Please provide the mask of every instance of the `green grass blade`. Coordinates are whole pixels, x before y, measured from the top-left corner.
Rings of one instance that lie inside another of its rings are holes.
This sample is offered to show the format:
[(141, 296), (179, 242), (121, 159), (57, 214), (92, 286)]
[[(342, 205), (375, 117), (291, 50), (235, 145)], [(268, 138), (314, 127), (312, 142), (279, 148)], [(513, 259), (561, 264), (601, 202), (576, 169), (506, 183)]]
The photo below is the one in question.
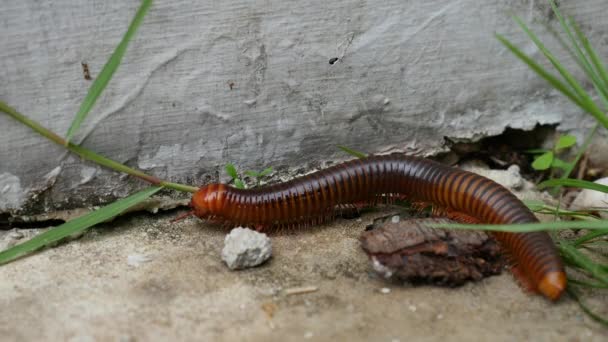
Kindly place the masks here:
[(342, 145), (337, 145), (338, 148), (347, 153), (360, 159), (367, 158), (367, 154), (365, 153), (354, 150)]
[(590, 45), (585, 37), (575, 24), (573, 20), (569, 20), (576, 33), (576, 39), (573, 34), (569, 24), (563, 17), (553, 0), (549, 0), (550, 4), (563, 30), (571, 41), (571, 44), (574, 49), (571, 51), (574, 55), (578, 63), (585, 72), (589, 78), (591, 78), (596, 89), (602, 98), (605, 105), (608, 95), (606, 85), (592, 67), (590, 62), (581, 49), (581, 44), (589, 56), (589, 49)]
[(518, 48), (500, 34), (495, 34), (496, 38), (517, 57), (530, 67), (535, 72), (549, 83), (581, 108), (585, 109), (584, 105), (574, 92), (571, 91), (569, 87), (556, 77), (550, 73), (539, 64), (529, 57)]
[(594, 320), (598, 322), (607, 327), (608, 327), (608, 320), (607, 320), (591, 311), (583, 302), (578, 294), (570, 285), (566, 290), (567, 290), (568, 294), (578, 303), (580, 308), (588, 315)]
[(576, 266), (590, 273), (593, 277), (595, 279), (605, 285), (608, 285), (608, 273), (601, 266), (601, 265), (594, 262), (587, 256), (581, 252), (574, 246), (564, 241), (559, 241), (558, 248), (561, 254), (563, 254), (565, 258), (572, 262)]
[(586, 287), (595, 288), (608, 289), (608, 285), (592, 282), (580, 280), (578, 279), (568, 278), (568, 282), (574, 284), (575, 284)]
[(141, 5), (123, 37), (121, 41), (91, 86), (68, 130), (66, 137), (66, 142), (70, 141), (82, 123), (104, 89), (107, 85), (118, 67), (127, 48), (129, 42), (136, 32), (151, 4), (153, 0), (143, 0)]
[(0, 253), (0, 264), (6, 263), (27, 254), (59, 241), (65, 238), (80, 232), (97, 224), (105, 221), (118, 215), (133, 206), (145, 200), (161, 189), (161, 187), (150, 187), (146, 189), (85, 215), (72, 220), (38, 235), (27, 241), (1, 252)]
[(565, 186), (574, 187), (593, 190), (608, 193), (608, 186), (588, 181), (576, 179), (552, 179), (541, 182), (538, 186), (540, 189), (555, 186)]
[[(589, 70), (588, 75), (597, 77), (597, 79), (594, 77), (594, 84), (597, 80), (599, 87), (598, 92), (603, 95), (602, 97), (606, 106), (606, 99), (608, 96), (608, 74), (605, 67), (598, 57), (595, 51), (589, 42), (587, 38), (582, 32), (571, 17), (569, 19), (569, 25), (562, 15), (554, 0), (549, 0), (550, 4), (554, 13), (558, 19), (562, 28), (569, 38), (576, 51), (577, 58), (580, 62), (585, 64), (584, 69)], [(595, 68), (595, 72), (594, 73), (588, 60), (582, 52), (579, 45), (582, 45), (593, 64)], [(576, 34), (576, 39), (569, 27), (572, 26), (572, 27)]]
[(563, 179), (567, 179), (570, 175), (577, 164), (586, 151), (599, 127), (599, 123), (596, 123), (590, 131), (577, 153), (573, 161), (568, 164), (568, 169), (564, 170), (564, 174), (559, 178)]
[(593, 230), (608, 229), (608, 220), (596, 220), (592, 221), (570, 221), (548, 222), (536, 223), (514, 224), (504, 224), (500, 225), (490, 224), (430, 224), (427, 226), (434, 228), (457, 229), (484, 230), (489, 231), (512, 232), (523, 232), (548, 231), (570, 229), (588, 229)]
[(30, 119), (17, 111), (5, 103), (0, 100), (0, 110), (21, 123), (29, 127), (42, 136), (62, 146), (83, 158), (94, 162), (100, 165), (107, 167), (116, 171), (123, 172), (146, 181), (154, 185), (158, 185), (180, 191), (189, 192), (196, 192), (198, 188), (186, 185), (164, 181), (153, 176), (119, 163), (115, 161), (97, 154), (92, 151), (77, 145), (71, 143), (67, 143), (63, 138), (41, 125), (35, 121)]
[(595, 104), (587, 93), (580, 84), (574, 77), (558, 60), (545, 46), (540, 40), (527, 26), (518, 16), (513, 16), (514, 19), (522, 29), (551, 63), (576, 93), (584, 106), (585, 110), (594, 115), (604, 116), (602, 112)]
[(583, 236), (578, 238), (571, 243), (575, 246), (578, 246), (594, 239), (601, 237), (605, 235), (608, 235), (608, 229), (600, 229), (598, 230), (592, 231), (588, 233)]
[(595, 69), (593, 69), (589, 65), (590, 72), (588, 73), (593, 82), (594, 85), (604, 105), (605, 109), (608, 108), (608, 73), (603, 63), (598, 56), (595, 50), (592, 46), (587, 38), (576, 24), (573, 19), (569, 19), (575, 31), (578, 38), (590, 59)]

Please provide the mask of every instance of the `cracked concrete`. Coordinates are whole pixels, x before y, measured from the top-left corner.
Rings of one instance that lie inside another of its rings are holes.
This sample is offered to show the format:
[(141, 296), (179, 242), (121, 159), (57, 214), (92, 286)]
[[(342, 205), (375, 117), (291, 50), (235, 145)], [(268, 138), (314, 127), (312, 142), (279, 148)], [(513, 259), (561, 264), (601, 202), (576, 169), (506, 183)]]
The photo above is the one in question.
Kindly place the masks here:
[[(392, 210), (363, 215), (362, 220), (341, 220), (309, 230), (272, 235), (273, 258), (260, 267), (237, 272), (229, 271), (219, 257), (226, 231), (206, 224), (194, 218), (171, 224), (175, 214), (133, 216), (98, 226), (81, 238), (0, 267), (0, 333), (4, 341), (43, 340), (99, 340), (266, 341), (270, 340), (293, 341), (368, 341), (441, 341), (450, 340), (473, 341), (606, 341), (608, 331), (592, 321), (568, 298), (552, 303), (540, 297), (525, 294), (508, 273), (456, 288), (402, 285), (387, 282), (375, 276), (358, 240), (364, 228), (374, 217), (388, 214)], [(605, 291), (586, 295), (589, 305), (605, 314), (608, 298)], [(288, 296), (289, 288), (315, 285), (317, 292)]]
[[(327, 161), (348, 158), (334, 147), (338, 144), (370, 152), (397, 151), (428, 155), (444, 150), (444, 137), (473, 140), (501, 133), (506, 127), (530, 129), (537, 124), (560, 124), (560, 130), (572, 130), (580, 137), (589, 123), (578, 110), (544, 84), (497, 42), (492, 33), (501, 32), (534, 56), (540, 55), (507, 15), (510, 10), (531, 20), (544, 38), (541, 23), (554, 22), (544, 1), (521, 1), (481, 2), (473, 0), (435, 0), (423, 2), (383, 1), (252, 1), (232, 0), (219, 3), (156, 0), (109, 85), (74, 140), (103, 155), (176, 182), (199, 184), (223, 177), (222, 166), (231, 161), (240, 169), (282, 168), (305, 169)], [(99, 4), (70, 0), (55, 1), (43, 5), (27, 0), (0, 7), (0, 46), (0, 98), (59, 134), (64, 134), (92, 82), (83, 78), (81, 62), (87, 63), (93, 77), (97, 76), (121, 37), (137, 7), (137, 2), (107, 1)], [(24, 195), (45, 188), (37, 197), (29, 195), (16, 201), (0, 197), (0, 213), (31, 214), (106, 203), (143, 185), (104, 170), (94, 172), (78, 158), (65, 158), (65, 153), (6, 116), (0, 115), (0, 174), (15, 176)], [(602, 56), (607, 54), (608, 23), (603, 18), (608, 6), (604, 0), (574, 1), (560, 1), (561, 9), (581, 23)], [(47, 186), (42, 177), (59, 166), (61, 170), (54, 185)], [(0, 178), (0, 190), (15, 185), (15, 178)]]

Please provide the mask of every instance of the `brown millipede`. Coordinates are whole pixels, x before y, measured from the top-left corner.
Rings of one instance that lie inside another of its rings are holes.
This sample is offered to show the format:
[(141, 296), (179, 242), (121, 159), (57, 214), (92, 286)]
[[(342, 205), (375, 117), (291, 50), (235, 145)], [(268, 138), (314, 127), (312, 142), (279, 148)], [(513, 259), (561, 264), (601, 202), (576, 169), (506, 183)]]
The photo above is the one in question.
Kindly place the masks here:
[[(316, 224), (332, 217), (334, 208), (338, 205), (363, 203), (373, 203), (379, 196), (398, 197), (406, 196), (410, 200), (430, 203), (451, 212), (486, 223), (526, 223), (538, 221), (534, 214), (506, 188), (480, 175), (447, 166), (427, 159), (396, 154), (375, 156), (353, 160), (283, 183), (250, 189), (238, 189), (222, 184), (210, 184), (202, 187), (194, 194), (191, 204), (195, 215), (201, 218), (227, 222), (236, 225), (249, 225), (260, 229), (277, 227)], [(496, 237), (517, 264), (517, 272), (524, 282), (551, 300), (556, 300), (563, 294), (567, 282), (562, 261), (550, 236), (545, 232), (518, 233), (494, 232)]]

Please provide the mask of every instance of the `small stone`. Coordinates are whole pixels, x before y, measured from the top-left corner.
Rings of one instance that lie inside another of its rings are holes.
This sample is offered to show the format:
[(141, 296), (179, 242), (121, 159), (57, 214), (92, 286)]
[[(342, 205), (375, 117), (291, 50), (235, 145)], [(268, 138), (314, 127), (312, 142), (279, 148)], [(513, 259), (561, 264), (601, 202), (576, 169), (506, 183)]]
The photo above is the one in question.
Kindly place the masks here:
[[(571, 210), (595, 210), (600, 209), (599, 213), (600, 217), (604, 219), (608, 219), (608, 212), (604, 211), (604, 210), (608, 209), (608, 193), (604, 193), (599, 191), (587, 189), (583, 189), (576, 197), (572, 203), (570, 207)], [(608, 177), (595, 180), (594, 183), (602, 185), (608, 185)]]
[(417, 308), (415, 305), (409, 305), (408, 308), (411, 312), (416, 312)]
[(392, 291), (391, 290), (390, 288), (383, 287), (385, 288), (381, 288), (380, 292), (384, 294), (388, 294)]
[(10, 231), (9, 236), (10, 238), (16, 240), (22, 239), (24, 236), (22, 232), (15, 230), (11, 232)]
[(400, 221), (400, 217), (399, 215), (395, 215), (391, 217), (391, 222), (394, 223), (399, 223)]
[(127, 263), (128, 265), (134, 267), (138, 267), (142, 265), (140, 264), (146, 263), (152, 260), (153, 259), (151, 256), (142, 254), (132, 254), (127, 256)]
[(304, 336), (305, 339), (310, 339), (315, 335), (311, 332), (309, 331), (305, 333)]
[(271, 257), (271, 242), (266, 234), (260, 233), (247, 228), (236, 227), (226, 236), (221, 254), (222, 259), (230, 269), (235, 270), (248, 268), (258, 266)]

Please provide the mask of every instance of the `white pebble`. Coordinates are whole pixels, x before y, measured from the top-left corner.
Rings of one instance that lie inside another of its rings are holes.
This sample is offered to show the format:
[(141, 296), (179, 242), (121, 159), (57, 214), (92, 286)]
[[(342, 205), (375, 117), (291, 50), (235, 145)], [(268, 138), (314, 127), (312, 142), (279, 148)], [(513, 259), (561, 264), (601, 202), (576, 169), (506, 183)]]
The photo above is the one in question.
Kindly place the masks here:
[[(569, 208), (573, 210), (604, 209), (608, 209), (608, 193), (603, 193), (595, 190), (583, 189), (576, 197)], [(602, 185), (608, 185), (608, 177), (604, 177), (593, 182)], [(608, 219), (608, 212), (604, 211), (599, 212), (601, 218)]]
[(415, 305), (409, 305), (408, 308), (410, 311), (415, 312), (416, 312), (417, 309)]
[(400, 216), (398, 215), (394, 215), (393, 217), (392, 215), (391, 222), (394, 223), (399, 223), (400, 221)]
[(310, 339), (315, 335), (311, 332), (309, 331), (305, 333), (304, 336), (305, 339)]
[(385, 288), (381, 288), (380, 292), (384, 294), (387, 294), (391, 292), (391, 289), (389, 288), (383, 287)]
[(152, 260), (153, 259), (151, 256), (142, 254), (132, 254), (127, 256), (127, 263), (129, 266), (136, 267), (141, 266), (141, 264), (146, 263)]
[(270, 240), (266, 234), (260, 233), (247, 228), (237, 227), (232, 230), (225, 238), (224, 245), (221, 254), (222, 259), (230, 269), (235, 270), (253, 267), (261, 264), (270, 258), (272, 250)]

